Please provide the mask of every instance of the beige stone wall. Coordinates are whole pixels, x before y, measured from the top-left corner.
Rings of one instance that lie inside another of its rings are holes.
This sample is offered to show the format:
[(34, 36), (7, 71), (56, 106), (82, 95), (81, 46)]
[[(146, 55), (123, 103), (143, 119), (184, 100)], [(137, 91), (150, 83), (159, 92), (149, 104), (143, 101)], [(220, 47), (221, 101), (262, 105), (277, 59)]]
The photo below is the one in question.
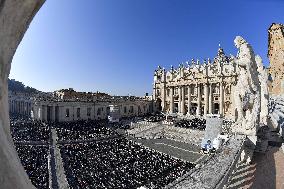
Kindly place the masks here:
[(269, 34), (268, 41), (268, 57), (270, 61), (269, 73), (273, 79), (272, 82), (269, 87), (270, 93), (270, 94), (275, 95), (284, 94), (284, 88), (283, 84), (284, 80), (284, 25), (280, 24), (272, 24), (268, 31), (268, 36)]
[[(141, 115), (140, 116), (153, 112), (153, 101), (139, 100), (131, 101), (127, 100), (118, 102), (114, 101), (113, 102), (109, 101), (94, 102), (66, 101), (53, 101), (49, 100), (49, 101), (40, 100), (33, 102), (33, 118), (37, 120), (48, 121), (60, 121), (58, 122), (66, 121), (87, 120), (89, 119), (94, 120), (103, 119), (107, 119), (108, 114), (107, 113), (107, 109), (111, 105), (115, 105), (119, 108), (121, 117), (129, 117)], [(80, 117), (77, 117), (77, 109), (80, 108)], [(70, 110), (69, 111), (69, 117), (66, 117), (66, 109)], [(88, 109), (90, 109), (90, 115), (88, 115)], [(55, 111), (56, 107), (58, 110), (57, 114)], [(131, 107), (133, 107), (133, 111), (131, 113)], [(126, 112), (123, 111), (126, 107)], [(140, 111), (138, 110), (140, 106)], [(99, 110), (101, 112), (98, 114)]]
[(8, 89), (7, 82), (10, 71), (12, 59), (17, 48), (32, 19), (44, 2), (44, 0), (0, 0), (0, 21), (1, 25), (0, 30), (0, 111), (0, 175), (0, 188), (11, 189), (29, 189), (34, 188), (31, 183), (21, 164), (12, 141), (10, 133), (8, 98)]

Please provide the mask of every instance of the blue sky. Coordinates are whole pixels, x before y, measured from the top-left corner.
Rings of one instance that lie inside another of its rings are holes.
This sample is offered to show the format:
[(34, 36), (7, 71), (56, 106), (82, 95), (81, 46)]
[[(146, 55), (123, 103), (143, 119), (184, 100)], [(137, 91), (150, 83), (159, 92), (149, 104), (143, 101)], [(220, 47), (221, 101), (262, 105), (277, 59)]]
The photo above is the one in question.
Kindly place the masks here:
[(216, 55), (219, 42), (227, 54), (237, 54), (233, 42), (236, 35), (241, 35), (252, 45), (256, 53), (261, 55), (266, 66), (269, 64), (267, 57), (267, 29), (273, 22), (284, 23), (284, 1), (280, 0), (206, 0), (175, 0), (86, 0), (82, 1), (74, 0), (47, 0), (32, 22), (20, 45), (13, 59), (10, 77), (43, 91), (53, 91), (58, 89), (71, 87), (78, 91), (97, 91), (107, 92), (114, 95), (143, 95), (147, 92), (152, 93), (153, 73), (159, 64), (168, 69), (171, 65), (178, 66), (179, 63), (195, 58), (201, 59), (212, 58)]

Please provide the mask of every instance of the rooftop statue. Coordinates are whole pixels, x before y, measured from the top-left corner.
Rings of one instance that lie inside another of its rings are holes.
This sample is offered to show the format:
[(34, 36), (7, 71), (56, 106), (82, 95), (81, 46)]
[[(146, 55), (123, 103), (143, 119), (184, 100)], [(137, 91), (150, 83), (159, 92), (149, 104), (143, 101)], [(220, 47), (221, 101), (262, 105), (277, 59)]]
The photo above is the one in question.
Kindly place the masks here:
[(241, 37), (237, 36), (234, 41), (235, 45), (239, 50), (237, 56), (238, 57), (232, 57), (232, 59), (236, 64), (239, 70), (239, 75), (237, 83), (235, 89), (236, 112), (236, 116), (237, 120), (235, 128), (235, 132), (247, 135), (255, 136), (259, 126), (260, 112), (260, 87), (258, 75), (257, 66), (255, 59), (255, 55), (251, 46)]
[(258, 77), (259, 79), (261, 91), (260, 96), (261, 94), (261, 104), (260, 121), (260, 126), (262, 126), (267, 125), (268, 111), (268, 103), (269, 99), (268, 86), (268, 74), (266, 70), (263, 65), (261, 57), (258, 54), (255, 58), (256, 63), (258, 68), (257, 69), (257, 70), (259, 73)]

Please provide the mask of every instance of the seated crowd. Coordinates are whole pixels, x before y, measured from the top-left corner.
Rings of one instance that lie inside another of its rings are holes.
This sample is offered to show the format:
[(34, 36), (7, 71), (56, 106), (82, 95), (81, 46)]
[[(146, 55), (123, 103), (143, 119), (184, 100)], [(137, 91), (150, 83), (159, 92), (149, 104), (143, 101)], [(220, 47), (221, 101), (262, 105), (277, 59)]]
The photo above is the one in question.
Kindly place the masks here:
[(43, 124), (42, 122), (38, 121), (34, 121), (30, 119), (26, 119), (18, 116), (19, 117), (11, 117), (10, 121), (11, 133), (12, 137), (16, 142), (21, 141), (26, 141), (24, 142), (30, 141), (28, 142), (37, 141), (48, 141), (50, 130), (49, 132), (49, 127)]
[(143, 186), (150, 188), (161, 188), (183, 175), (186, 171), (192, 168), (193, 164), (179, 160), (152, 150), (147, 149), (144, 147), (126, 139), (121, 138), (111, 140), (88, 143), (64, 145), (60, 147), (65, 171), (70, 188), (126, 188), (137, 188)]
[(47, 160), (48, 152), (48, 146), (42, 146), (36, 145), (38, 146), (32, 145), (17, 145), (16, 148), (17, 151), (22, 164), (32, 183), (37, 189), (49, 189), (48, 159)]
[(106, 127), (107, 123), (104, 121), (78, 121), (74, 122), (66, 122), (58, 123), (54, 124), (54, 127), (56, 127), (57, 135), (58, 135), (58, 139), (62, 141), (63, 140), (73, 141), (76, 140), (87, 140), (99, 138), (102, 138), (110, 136), (117, 135), (117, 134), (112, 128), (108, 127)]
[(182, 119), (182, 120), (177, 121), (174, 123), (175, 127), (190, 128), (194, 129), (205, 130), (206, 126), (206, 120), (202, 118), (192, 118), (194, 119), (186, 120)]
[(144, 118), (144, 121), (153, 122), (157, 122), (161, 121), (165, 119), (165, 116), (161, 114), (157, 114), (153, 115), (150, 115)]
[[(49, 150), (48, 142), (46, 145), (32, 143), (38, 141), (48, 141), (50, 134), (50, 128), (56, 128), (57, 133), (59, 140), (64, 141), (89, 140), (89, 139), (108, 138), (107, 140), (99, 140), (80, 143), (62, 144), (58, 143), (63, 161), (65, 172), (70, 188), (137, 188), (141, 186), (145, 186), (151, 188), (161, 188), (181, 176), (187, 171), (193, 167), (193, 164), (185, 162), (146, 148), (122, 137), (110, 139), (109, 136), (118, 136), (117, 132), (113, 130), (112, 125), (104, 121), (79, 121), (73, 122), (51, 123), (47, 124), (18, 116), (11, 116), (11, 132), (16, 145), (16, 149), (19, 155), (21, 161), (34, 186), (39, 189), (49, 188), (48, 158)], [(29, 145), (21, 143), (22, 141), (31, 143)]]

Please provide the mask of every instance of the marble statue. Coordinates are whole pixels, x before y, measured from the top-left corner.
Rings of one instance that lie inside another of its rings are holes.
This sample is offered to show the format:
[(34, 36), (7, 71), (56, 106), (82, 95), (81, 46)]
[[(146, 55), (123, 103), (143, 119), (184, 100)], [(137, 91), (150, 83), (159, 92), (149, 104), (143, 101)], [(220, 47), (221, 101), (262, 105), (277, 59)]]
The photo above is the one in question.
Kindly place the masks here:
[(236, 117), (237, 119), (235, 129), (234, 127), (235, 132), (247, 135), (255, 136), (259, 126), (260, 104), (260, 87), (258, 75), (257, 66), (255, 59), (255, 55), (251, 46), (241, 37), (237, 36), (234, 41), (235, 45), (239, 50), (237, 56), (232, 58), (239, 70), (239, 75), (234, 94), (235, 94), (236, 108)]
[(259, 79), (261, 91), (261, 103), (260, 120), (260, 126), (262, 126), (267, 125), (268, 113), (268, 103), (269, 99), (268, 84), (268, 74), (266, 70), (263, 65), (261, 57), (258, 55), (256, 55), (255, 60), (258, 68), (257, 69), (258, 73), (259, 71)]

